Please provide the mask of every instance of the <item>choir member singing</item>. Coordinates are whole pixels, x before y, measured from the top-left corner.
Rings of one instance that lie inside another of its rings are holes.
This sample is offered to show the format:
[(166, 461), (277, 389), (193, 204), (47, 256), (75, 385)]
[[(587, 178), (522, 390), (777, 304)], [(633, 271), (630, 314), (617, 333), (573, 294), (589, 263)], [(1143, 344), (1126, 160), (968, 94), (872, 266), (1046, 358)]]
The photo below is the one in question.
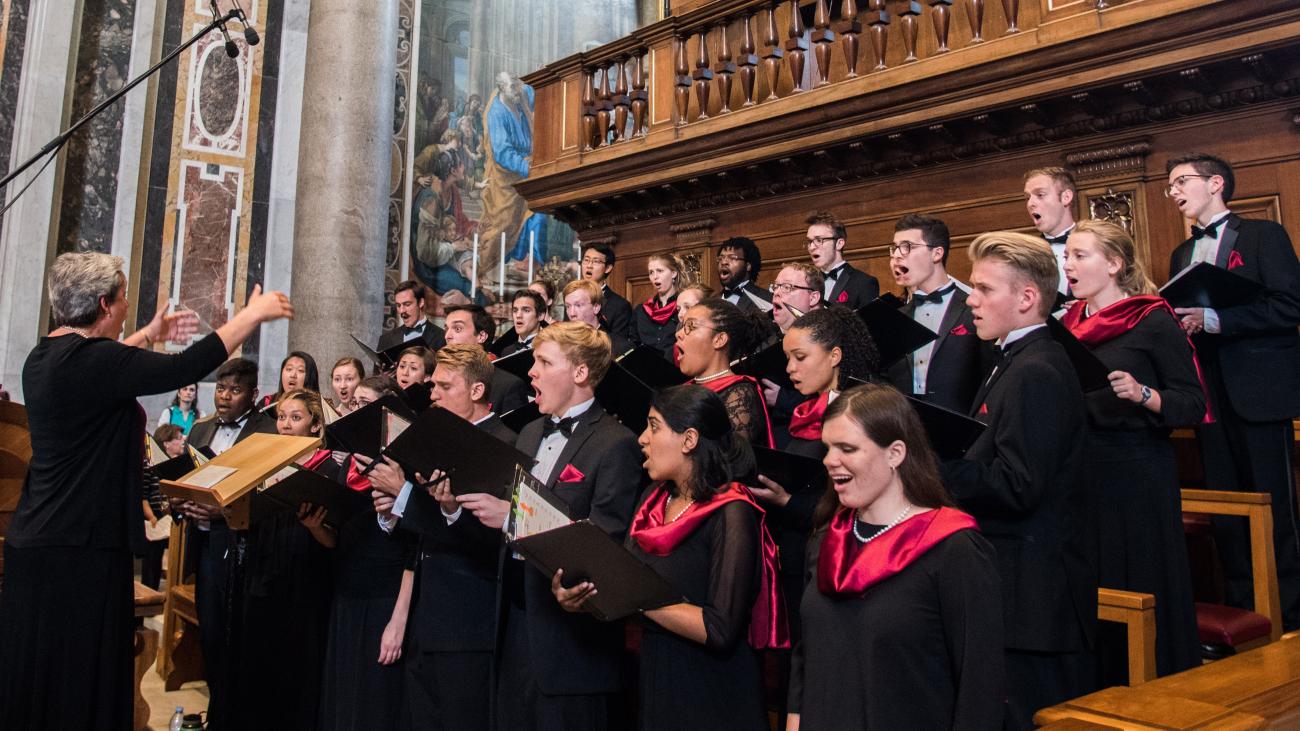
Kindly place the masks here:
[[(1297, 525), (1296, 487), (1292, 459), (1295, 448), (1292, 421), (1300, 412), (1300, 264), (1286, 230), (1276, 222), (1244, 219), (1228, 210), (1236, 187), (1233, 171), (1224, 160), (1207, 154), (1189, 154), (1169, 160), (1167, 195), (1192, 225), (1192, 236), (1176, 248), (1170, 258), (1171, 275), (1202, 261), (1263, 285), (1263, 292), (1248, 304), (1222, 308), (1180, 308), (1176, 310), (1196, 346), (1205, 375), (1216, 423), (1197, 428), (1207, 484), (1217, 489), (1266, 492), (1271, 496), (1275, 555), (1285, 632), (1300, 628), (1300, 529)], [(1247, 608), (1252, 605), (1248, 536), (1244, 520), (1215, 518), (1215, 538), (1225, 570), (1228, 603)]]
[(843, 304), (855, 310), (864, 306), (879, 297), (879, 283), (875, 277), (857, 269), (845, 261), (843, 251), (846, 245), (846, 228), (836, 215), (826, 212), (817, 212), (807, 218), (806, 241), (811, 263), (824, 274), (823, 297), (827, 303)]
[(1003, 717), (1002, 610), (993, 547), (979, 533), (974, 518), (956, 509), (941, 483), (935, 457), (917, 414), (897, 391), (874, 383), (845, 391), (827, 410), (823, 433), (831, 485), (818, 508), (817, 530), (811, 541), (806, 584), (802, 597), (803, 635), (794, 652), (787, 729), (1000, 729)]
[[(823, 295), (825, 278), (821, 271), (810, 264), (802, 262), (791, 262), (783, 265), (770, 286), (774, 308), (773, 318), (782, 336), (790, 329), (797, 318), (824, 305)], [(789, 439), (788, 427), (793, 411), (805, 398), (798, 390), (777, 383), (767, 378), (762, 378), (761, 384), (774, 428), (776, 444), (783, 447)]]
[(726, 301), (736, 305), (743, 311), (754, 310), (771, 313), (773, 307), (770, 293), (759, 287), (755, 282), (762, 266), (761, 253), (753, 240), (742, 236), (736, 236), (726, 240), (718, 248), (717, 259), (719, 283), (721, 290), (720, 297)]
[(634, 340), (637, 344), (653, 347), (663, 353), (665, 358), (671, 360), (673, 355), (673, 340), (679, 318), (679, 308), (676, 300), (679, 289), (689, 283), (688, 276), (683, 263), (675, 254), (652, 254), (647, 263), (648, 278), (653, 289), (653, 295), (634, 311)]
[[(1076, 225), (1067, 242), (1065, 272), (1076, 300), (1067, 310), (1062, 322), (1110, 369), (1110, 388), (1086, 393), (1088, 420), (1086, 470), (1099, 513), (1094, 537), (1099, 586), (1156, 595), (1156, 668), (1161, 676), (1201, 664), (1175, 454), (1168, 437), (1172, 428), (1195, 426), (1206, 418), (1206, 400), (1191, 345), (1167, 302), (1158, 296), (1136, 256), (1134, 242), (1124, 229), (1107, 221), (1087, 220)], [(1119, 625), (1100, 625), (1099, 652), (1104, 685), (1126, 683), (1126, 639)]]
[(545, 325), (542, 315), (547, 307), (544, 297), (531, 289), (523, 289), (516, 292), (512, 300), (511, 311), (514, 330), (508, 334), (508, 339), (499, 350), (500, 355), (504, 357), (520, 351), (532, 348), (534, 338)]
[[(627, 548), (667, 580), (686, 598), (684, 602), (644, 612), (639, 655), (638, 724), (641, 729), (767, 729), (768, 725), (762, 701), (760, 666), (754, 650), (790, 646), (777, 575), (776, 547), (764, 523), (763, 512), (742, 483), (755, 467), (747, 442), (733, 432), (723, 402), (707, 389), (685, 384), (656, 393), (640, 443), (645, 459), (644, 466), (654, 483), (645, 493), (625, 541)], [(565, 589), (562, 568), (552, 577), (552, 590), (566, 611), (578, 612), (599, 587), (585, 581)]]
[(582, 246), (581, 277), (595, 283), (601, 287), (604, 302), (603, 317), (611, 333), (616, 333), (629, 340), (634, 339), (633, 309), (627, 299), (612, 290), (608, 285), (608, 279), (614, 268), (616, 257), (611, 247), (604, 245), (587, 244)]
[(684, 312), (704, 300), (713, 296), (713, 290), (709, 286), (699, 283), (692, 283), (683, 287), (678, 293), (677, 302), (679, 311)]
[(394, 375), (397, 384), (400, 389), (405, 389), (413, 385), (426, 382), (434, 369), (435, 363), (434, 351), (419, 345), (404, 349), (400, 354)]
[[(265, 396), (259, 403), (259, 407), (266, 410), (281, 399), (286, 394), (295, 390), (304, 389), (319, 393), (319, 371), (314, 359), (311, 355), (301, 351), (293, 351), (283, 359), (279, 372), (278, 385), (277, 391), (273, 394)], [(273, 411), (270, 416), (275, 417)]]
[(188, 384), (177, 390), (172, 402), (159, 416), (156, 426), (160, 427), (167, 424), (172, 424), (181, 428), (183, 435), (188, 435), (194, 424), (204, 418), (204, 414), (198, 407), (197, 399), (198, 395), (198, 389), (197, 384)]
[(1097, 585), (1085, 545), (1092, 517), (1083, 486), (1082, 471), (1086, 414), (1078, 377), (1063, 348), (1050, 336), (1045, 322), (1055, 302), (1058, 269), (1050, 247), (1039, 238), (1012, 232), (992, 232), (977, 237), (970, 247), (972, 293), (968, 296), (979, 338), (997, 341), (1003, 357), (974, 399), (973, 415), (988, 425), (962, 459), (944, 463), (944, 478), (960, 507), (973, 515), (995, 549), (1002, 590), (1008, 701), (1007, 726), (1014, 729), (1032, 729), (1032, 715), (1039, 709), (1089, 692), (1095, 685), (1091, 646), (1097, 615)]
[(749, 353), (766, 338), (771, 325), (763, 311), (752, 308), (746, 312), (724, 300), (712, 297), (683, 312), (677, 332), (675, 350), (679, 367), (695, 384), (704, 386), (722, 398), (733, 427), (741, 439), (770, 448), (773, 444), (767, 409), (755, 378), (733, 374), (729, 364)]
[(1051, 247), (1058, 270), (1058, 292), (1070, 298), (1076, 296), (1071, 292), (1063, 269), (1066, 243), (1075, 225), (1072, 207), (1077, 194), (1073, 174), (1063, 167), (1047, 167), (1028, 171), (1024, 176), (1024, 193), (1026, 197), (1026, 206), (1033, 225)]
[[(461, 305), (446, 308), (446, 340), (448, 344), (477, 344), (484, 348), (488, 347), (496, 326), (494, 319), (481, 305)], [(502, 369), (494, 369), (489, 390), (492, 410), (500, 415), (525, 405), (531, 392), (522, 379)], [(488, 358), (495, 358), (490, 352)]]
[(244, 307), (219, 328), (176, 355), (148, 351), (153, 342), (186, 336), (194, 324), (160, 310), (147, 325), (118, 343), (130, 305), (120, 257), (89, 252), (61, 254), (50, 267), (47, 284), (54, 330), (38, 342), (24, 364), (22, 379), (33, 451), (18, 504), (4, 544), (4, 591), (0, 595), (0, 728), (132, 728), (133, 611), (131, 542), (143, 540), (143, 515), (141, 509), (142, 449), (147, 419), (136, 397), (166, 392), (198, 381), (245, 341), (260, 323), (293, 316), (287, 296), (254, 288)]
[(543, 298), (543, 308), (539, 310), (541, 323), (545, 326), (555, 323), (551, 314), (556, 296), (556, 289), (554, 284), (550, 280), (540, 279), (536, 279), (529, 283), (527, 288)]
[(398, 321), (397, 327), (383, 332), (379, 338), (377, 350), (384, 351), (401, 344), (421, 345), (435, 350), (444, 344), (444, 331), (427, 319), (427, 290), (423, 284), (413, 280), (400, 282), (395, 288), (393, 298)]
[(347, 356), (336, 362), (331, 371), (331, 384), (335, 394), (333, 405), (340, 415), (345, 415), (355, 410), (354, 391), (358, 383), (365, 377), (364, 368), (360, 360), (354, 357)]
[(579, 279), (567, 284), (563, 291), (563, 301), (567, 320), (572, 321), (583, 322), (604, 332), (611, 338), (612, 352), (616, 358), (633, 348), (631, 341), (618, 332), (611, 330), (603, 315), (605, 300), (600, 286), (590, 280)]

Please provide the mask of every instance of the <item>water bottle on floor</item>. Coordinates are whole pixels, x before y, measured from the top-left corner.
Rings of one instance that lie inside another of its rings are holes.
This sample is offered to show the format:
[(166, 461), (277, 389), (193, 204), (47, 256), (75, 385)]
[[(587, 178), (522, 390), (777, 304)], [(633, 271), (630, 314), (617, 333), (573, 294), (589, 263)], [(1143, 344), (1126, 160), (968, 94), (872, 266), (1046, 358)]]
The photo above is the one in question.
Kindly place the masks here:
[(169, 731), (180, 731), (184, 717), (184, 712), (183, 707), (177, 706), (169, 724)]

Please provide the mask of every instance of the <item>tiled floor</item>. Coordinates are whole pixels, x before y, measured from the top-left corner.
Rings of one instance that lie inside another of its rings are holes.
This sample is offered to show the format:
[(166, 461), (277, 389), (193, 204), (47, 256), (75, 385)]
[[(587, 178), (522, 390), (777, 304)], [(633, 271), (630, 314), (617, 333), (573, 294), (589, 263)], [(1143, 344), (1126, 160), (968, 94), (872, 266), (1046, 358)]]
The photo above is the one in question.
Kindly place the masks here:
[[(152, 665), (141, 680), (141, 692), (150, 707), (150, 721), (149, 728), (153, 731), (167, 731), (169, 722), (177, 706), (182, 706), (186, 713), (205, 712), (208, 704), (208, 691), (205, 683), (201, 681), (191, 682), (172, 692), (165, 691), (163, 680)], [(146, 626), (161, 631), (161, 617), (146, 618)]]

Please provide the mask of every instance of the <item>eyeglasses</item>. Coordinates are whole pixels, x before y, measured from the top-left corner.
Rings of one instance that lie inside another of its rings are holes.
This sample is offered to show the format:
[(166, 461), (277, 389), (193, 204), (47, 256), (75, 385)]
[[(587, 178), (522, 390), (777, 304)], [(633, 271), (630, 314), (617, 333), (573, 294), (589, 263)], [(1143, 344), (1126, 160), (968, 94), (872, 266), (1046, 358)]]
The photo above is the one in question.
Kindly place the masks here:
[(815, 291), (814, 288), (787, 283), (771, 283), (768, 288), (769, 292), (775, 294), (790, 295), (794, 290)]
[(913, 248), (919, 247), (932, 248), (937, 248), (925, 243), (917, 244), (912, 242), (904, 241), (903, 242), (891, 243), (888, 248), (888, 253), (890, 257), (899, 256), (907, 256)]
[(1188, 178), (1195, 178), (1208, 179), (1214, 177), (1205, 175), (1193, 174), (1187, 174), (1175, 178), (1164, 190), (1165, 197), (1171, 197), (1175, 192), (1183, 189)]
[(605, 266), (607, 261), (602, 257), (585, 257), (580, 261), (585, 264), (591, 264), (599, 266)]
[(698, 329), (713, 330), (717, 329), (702, 324), (698, 321), (694, 319), (689, 319), (680, 321), (677, 328), (678, 331), (683, 331), (688, 335), (689, 335)]
[(729, 261), (735, 263), (739, 263), (745, 261), (744, 257), (732, 254), (720, 254), (717, 255), (717, 261), (720, 263), (725, 261)]
[(835, 236), (816, 236), (806, 240), (807, 247), (821, 246), (828, 242), (832, 243), (837, 240)]

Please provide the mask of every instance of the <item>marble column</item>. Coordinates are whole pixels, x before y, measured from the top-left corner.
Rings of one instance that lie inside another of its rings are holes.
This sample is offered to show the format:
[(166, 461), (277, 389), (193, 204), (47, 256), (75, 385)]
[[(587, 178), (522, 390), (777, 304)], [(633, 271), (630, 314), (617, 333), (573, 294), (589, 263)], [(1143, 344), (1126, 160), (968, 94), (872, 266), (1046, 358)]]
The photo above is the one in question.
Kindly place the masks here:
[(383, 304), (385, 239), (387, 235), (393, 118), (397, 0), (312, 0), (308, 27), (298, 162), (298, 182), (294, 221), (292, 293), (297, 318), (289, 325), (289, 348), (311, 352), (324, 373), (342, 355), (360, 355), (348, 334), (373, 343), (379, 338)]

